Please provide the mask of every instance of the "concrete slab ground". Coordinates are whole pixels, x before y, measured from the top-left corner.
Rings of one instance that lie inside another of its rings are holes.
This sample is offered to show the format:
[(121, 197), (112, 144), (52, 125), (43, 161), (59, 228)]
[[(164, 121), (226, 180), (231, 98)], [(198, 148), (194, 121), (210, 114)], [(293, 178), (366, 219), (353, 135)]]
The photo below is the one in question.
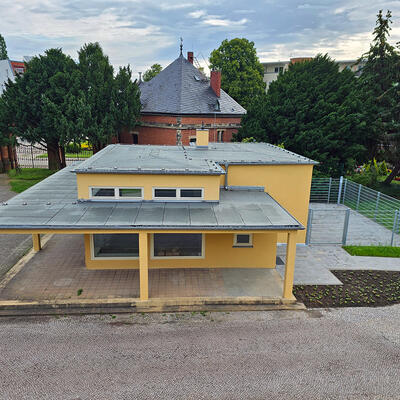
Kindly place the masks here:
[[(139, 298), (139, 274), (137, 270), (89, 270), (85, 267), (84, 258), (83, 235), (54, 235), (47, 243), (41, 251), (28, 261), (25, 265), (0, 291), (0, 300), (43, 300), (133, 298)], [(227, 269), (165, 269), (149, 270), (149, 292), (150, 298), (203, 297), (217, 297), (260, 296), (272, 298), (281, 298), (283, 288), (282, 279), (275, 269)], [(83, 292), (78, 297), (78, 290)]]
[[(296, 253), (296, 264), (294, 278), (294, 284), (301, 285), (333, 285), (341, 283), (329, 270), (373, 270), (400, 271), (400, 258), (380, 257), (368, 257), (352, 256), (344, 250), (341, 246), (335, 245), (326, 246), (318, 245), (298, 245)], [(284, 262), (286, 245), (278, 246), (278, 255)], [(277, 265), (277, 269), (283, 277), (284, 270), (281, 265)]]
[[(311, 244), (330, 244), (334, 243), (338, 244), (342, 243), (343, 228), (345, 215), (346, 210), (350, 209), (346, 206), (341, 204), (310, 203), (310, 207), (313, 211), (312, 229), (311, 236)], [(350, 214), (347, 238), (346, 244), (351, 245), (390, 245), (392, 236), (392, 231), (359, 213), (351, 209)], [(400, 246), (400, 234), (394, 235), (394, 246)]]
[[(0, 235), (0, 279), (32, 246), (31, 235)], [(8, 200), (16, 194), (10, 190), (8, 182), (8, 176), (5, 174), (0, 174), (0, 203)]]

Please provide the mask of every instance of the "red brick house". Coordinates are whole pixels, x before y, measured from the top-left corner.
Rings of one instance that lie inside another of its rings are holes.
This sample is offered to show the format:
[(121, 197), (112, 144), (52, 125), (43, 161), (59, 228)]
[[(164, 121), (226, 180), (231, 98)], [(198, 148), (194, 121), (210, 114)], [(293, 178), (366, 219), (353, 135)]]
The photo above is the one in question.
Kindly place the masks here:
[(147, 82), (140, 82), (141, 100), (142, 105), (141, 116), (141, 125), (132, 130), (121, 135), (121, 143), (129, 143), (163, 145), (174, 145), (179, 144), (188, 145), (196, 140), (196, 129), (203, 127), (209, 129), (209, 142), (231, 142), (233, 134), (237, 132), (241, 122), (242, 115), (247, 111), (225, 92), (221, 88), (221, 71), (211, 71), (211, 80), (207, 79), (193, 64), (193, 53), (189, 51), (187, 60), (181, 53), (179, 57), (152, 79)]

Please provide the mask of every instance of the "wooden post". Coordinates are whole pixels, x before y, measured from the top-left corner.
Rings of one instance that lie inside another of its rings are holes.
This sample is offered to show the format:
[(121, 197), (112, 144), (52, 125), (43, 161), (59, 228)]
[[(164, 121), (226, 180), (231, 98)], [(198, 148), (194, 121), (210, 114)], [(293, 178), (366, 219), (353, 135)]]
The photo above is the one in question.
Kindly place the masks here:
[(33, 246), (34, 251), (37, 252), (41, 250), (42, 249), (41, 244), (41, 239), (40, 234), (32, 234), (32, 238)]
[(140, 300), (148, 300), (148, 262), (149, 258), (148, 239), (148, 234), (144, 232), (139, 232), (139, 263), (140, 285)]
[(283, 290), (283, 299), (292, 299), (293, 297), (292, 291), (293, 289), (294, 270), (295, 266), (296, 249), (296, 245), (297, 231), (288, 232), (288, 236), (286, 252), (286, 258), (284, 279)]

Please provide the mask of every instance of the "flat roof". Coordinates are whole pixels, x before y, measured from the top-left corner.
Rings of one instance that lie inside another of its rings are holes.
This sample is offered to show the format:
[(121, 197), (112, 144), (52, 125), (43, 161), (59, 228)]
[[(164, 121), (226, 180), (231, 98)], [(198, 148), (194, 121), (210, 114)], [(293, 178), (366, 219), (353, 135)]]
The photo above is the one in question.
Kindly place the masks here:
[(74, 171), (78, 173), (105, 173), (154, 174), (209, 174), (219, 175), (226, 173), (220, 165), (226, 163), (247, 165), (248, 164), (274, 165), (279, 164), (317, 164), (315, 161), (276, 146), (266, 143), (218, 143), (210, 142), (209, 146), (200, 148), (193, 146), (177, 146), (131, 145), (116, 144), (108, 146), (76, 167)]
[(77, 202), (76, 176), (70, 172), (75, 166), (70, 166), (54, 174), (20, 194), (0, 206), (0, 230), (31, 230), (35, 229), (52, 230), (74, 229), (79, 230), (96, 229), (111, 230), (119, 229), (138, 230), (152, 229), (195, 230), (297, 230), (305, 228), (270, 196), (261, 190), (221, 190), (219, 203), (207, 202), (156, 202), (152, 201), (130, 202)]
[(225, 170), (212, 160), (201, 157), (192, 158), (182, 146), (129, 145), (115, 144), (108, 146), (78, 165), (73, 171), (77, 173), (96, 173), (139, 174), (179, 174), (202, 175), (218, 175), (225, 174)]

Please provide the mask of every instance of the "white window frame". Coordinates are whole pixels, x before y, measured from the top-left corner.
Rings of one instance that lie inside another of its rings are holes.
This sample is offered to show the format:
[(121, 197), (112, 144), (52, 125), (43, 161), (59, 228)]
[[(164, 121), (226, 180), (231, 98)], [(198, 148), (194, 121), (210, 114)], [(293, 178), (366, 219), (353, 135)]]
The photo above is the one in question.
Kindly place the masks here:
[[(154, 253), (154, 234), (151, 234), (151, 241), (150, 239), (151, 244), (150, 257), (152, 259), (159, 260), (178, 259), (176, 260), (183, 259), (204, 259), (205, 257), (205, 234), (201, 234), (202, 236), (202, 247), (201, 256), (155, 256)], [(186, 232), (189, 234), (192, 232)], [(163, 233), (161, 232), (156, 232), (159, 233)], [(174, 233), (172, 232), (167, 232), (170, 233)], [(184, 233), (179, 233), (182, 234), (186, 234)]]
[[(153, 187), (152, 190), (152, 196), (153, 200), (172, 201), (193, 201), (204, 200), (204, 188), (200, 187)], [(159, 189), (176, 190), (176, 197), (156, 197), (155, 194), (155, 190)], [(201, 190), (201, 197), (181, 197), (181, 190)]]
[[(249, 233), (241, 233), (237, 234), (238, 233), (234, 234), (233, 245), (235, 247), (253, 247), (253, 234)], [(248, 235), (249, 237), (249, 243), (238, 243), (237, 240), (237, 236), (240, 235)]]
[[(95, 261), (96, 260), (138, 260), (139, 258), (139, 256), (124, 257), (99, 257), (95, 256), (94, 251), (94, 234), (90, 234), (90, 250), (91, 260)], [(128, 232), (131, 233), (135, 234), (135, 232)]]
[[(144, 197), (144, 188), (142, 187), (134, 187), (128, 186), (130, 187), (120, 186), (116, 187), (106, 186), (90, 186), (89, 189), (89, 198), (92, 200), (110, 200), (112, 199), (122, 201), (142, 201)], [(119, 189), (140, 189), (141, 191), (141, 196), (139, 197), (120, 197), (119, 193)], [(92, 191), (92, 189), (114, 189), (114, 195), (113, 197), (109, 196), (93, 196)]]
[(219, 143), (223, 143), (224, 141), (223, 139), (225, 132), (224, 130), (217, 130), (217, 142)]

